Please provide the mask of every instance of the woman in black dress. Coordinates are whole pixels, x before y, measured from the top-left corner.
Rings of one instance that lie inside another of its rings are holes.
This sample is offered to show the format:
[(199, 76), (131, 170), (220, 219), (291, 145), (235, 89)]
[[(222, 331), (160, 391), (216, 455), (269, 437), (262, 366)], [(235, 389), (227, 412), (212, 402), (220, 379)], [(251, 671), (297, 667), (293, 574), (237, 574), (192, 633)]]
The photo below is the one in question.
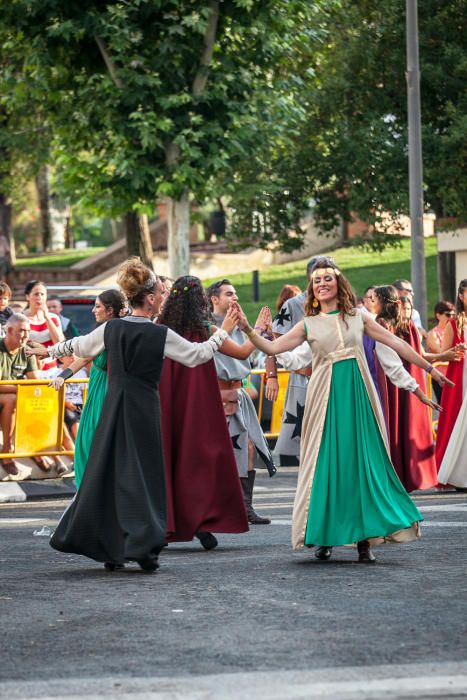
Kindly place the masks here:
[[(60, 551), (78, 553), (104, 563), (108, 570), (122, 569), (126, 561), (136, 561), (144, 571), (153, 572), (158, 566), (158, 556), (165, 541), (166, 525), (166, 499), (165, 474), (162, 450), (158, 384), (165, 355), (190, 367), (210, 360), (237, 321), (232, 313), (225, 326), (204, 343), (190, 343), (163, 325), (154, 325), (150, 319), (158, 314), (162, 298), (162, 287), (156, 276), (136, 258), (129, 260), (121, 266), (117, 281), (133, 308), (133, 316), (108, 321), (88, 335), (67, 340), (47, 349), (53, 358), (73, 353), (79, 357), (94, 357), (105, 348), (108, 354), (108, 390), (92, 445), (82, 484), (74, 500), (64, 514), (50, 542), (51, 546)], [(33, 353), (42, 354), (36, 348)]]

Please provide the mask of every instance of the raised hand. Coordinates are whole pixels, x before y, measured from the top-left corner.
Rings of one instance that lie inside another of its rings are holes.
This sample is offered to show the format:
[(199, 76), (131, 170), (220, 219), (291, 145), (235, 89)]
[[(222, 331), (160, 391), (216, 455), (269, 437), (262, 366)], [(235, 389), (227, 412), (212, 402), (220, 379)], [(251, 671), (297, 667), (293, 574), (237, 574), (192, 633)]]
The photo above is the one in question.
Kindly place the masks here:
[(247, 318), (240, 305), (236, 302), (232, 302), (230, 309), (234, 309), (237, 315), (237, 324), (239, 328), (243, 331), (249, 328), (249, 323)]
[(261, 307), (261, 309), (256, 320), (255, 325), (255, 329), (256, 329), (263, 333), (263, 332), (267, 333), (272, 332), (272, 317), (271, 312), (268, 306)]
[(229, 308), (222, 324), (220, 328), (230, 334), (238, 324), (239, 318), (239, 314), (237, 309), (233, 303)]

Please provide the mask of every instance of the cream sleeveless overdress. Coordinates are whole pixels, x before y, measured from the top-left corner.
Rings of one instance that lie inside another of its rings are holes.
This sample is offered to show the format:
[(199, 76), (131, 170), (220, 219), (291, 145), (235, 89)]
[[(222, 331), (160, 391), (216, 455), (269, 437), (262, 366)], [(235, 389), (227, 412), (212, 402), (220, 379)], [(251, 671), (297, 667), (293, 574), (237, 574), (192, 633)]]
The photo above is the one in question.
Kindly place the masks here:
[(420, 535), (419, 523), (423, 518), (403, 487), (391, 463), (383, 414), (366, 361), (363, 346), (364, 324), (361, 312), (357, 310), (355, 315), (342, 318), (339, 312), (304, 318), (304, 323), (313, 358), (313, 372), (308, 386), (302, 431), (301, 460), (293, 514), (292, 543), (295, 549), (313, 545), (335, 546), (349, 544), (369, 538), (374, 545), (385, 541), (401, 542), (413, 540)]

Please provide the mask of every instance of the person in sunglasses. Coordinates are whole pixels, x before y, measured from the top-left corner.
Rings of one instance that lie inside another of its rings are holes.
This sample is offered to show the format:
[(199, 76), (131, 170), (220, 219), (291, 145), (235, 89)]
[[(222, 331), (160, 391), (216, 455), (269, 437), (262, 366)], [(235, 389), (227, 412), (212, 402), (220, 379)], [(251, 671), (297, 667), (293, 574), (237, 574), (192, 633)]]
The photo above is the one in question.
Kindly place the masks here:
[[(442, 352), (444, 335), (448, 321), (456, 316), (455, 305), (448, 301), (438, 301), (434, 308), (434, 314), (438, 324), (428, 332), (426, 340), (426, 346), (429, 353), (438, 353)], [(433, 387), (437, 402), (441, 401), (441, 387), (434, 382)], [(439, 370), (446, 376), (447, 366), (440, 365)]]

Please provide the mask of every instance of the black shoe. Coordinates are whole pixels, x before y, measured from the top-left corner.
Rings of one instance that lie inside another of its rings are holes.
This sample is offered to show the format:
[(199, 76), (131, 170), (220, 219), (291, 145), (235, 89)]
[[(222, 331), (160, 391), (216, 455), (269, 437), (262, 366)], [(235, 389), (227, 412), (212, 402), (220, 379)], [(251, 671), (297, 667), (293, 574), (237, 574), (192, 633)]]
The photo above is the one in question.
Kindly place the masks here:
[(330, 558), (332, 554), (332, 547), (324, 546), (318, 546), (315, 552), (315, 557), (319, 559), (324, 561), (330, 559)]
[(104, 568), (109, 571), (112, 571), (123, 570), (125, 567), (123, 563), (109, 561), (104, 563)]
[(212, 533), (206, 532), (197, 532), (194, 536), (198, 539), (205, 550), (211, 550), (217, 547), (218, 541), (216, 537)]
[(358, 563), (372, 563), (376, 562), (376, 557), (372, 552), (368, 540), (364, 540), (357, 543), (358, 555)]
[(159, 567), (158, 558), (157, 556), (148, 556), (141, 559), (137, 559), (136, 561), (142, 570), (147, 573), (152, 573), (156, 571)]

